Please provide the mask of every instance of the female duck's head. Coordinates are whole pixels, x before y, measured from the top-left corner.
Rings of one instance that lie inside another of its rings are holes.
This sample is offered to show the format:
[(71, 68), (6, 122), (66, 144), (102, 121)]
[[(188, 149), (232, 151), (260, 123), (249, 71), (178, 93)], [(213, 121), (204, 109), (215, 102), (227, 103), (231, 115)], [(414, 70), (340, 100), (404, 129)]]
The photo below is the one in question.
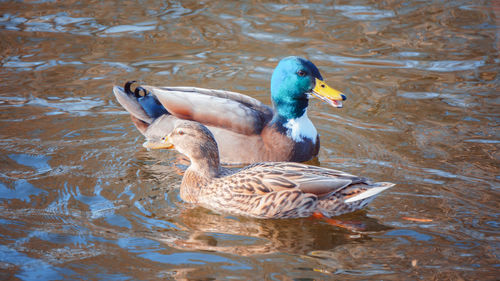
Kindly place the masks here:
[(178, 120), (175, 124), (175, 128), (167, 135), (163, 137), (161, 142), (155, 143), (145, 143), (145, 147), (151, 149), (175, 149), (190, 158), (192, 166), (201, 171), (216, 175), (219, 167), (219, 153), (217, 144), (211, 131), (203, 125), (195, 121), (183, 120)]
[(311, 62), (303, 58), (293, 56), (282, 59), (278, 64), (273, 73), (271, 80), (271, 96), (278, 114), (286, 119), (293, 119), (301, 117), (305, 112), (308, 105), (308, 100), (311, 95), (320, 99), (328, 103), (334, 107), (342, 107), (342, 101), (346, 99), (345, 95), (338, 91), (330, 87), (325, 83), (317, 67)]

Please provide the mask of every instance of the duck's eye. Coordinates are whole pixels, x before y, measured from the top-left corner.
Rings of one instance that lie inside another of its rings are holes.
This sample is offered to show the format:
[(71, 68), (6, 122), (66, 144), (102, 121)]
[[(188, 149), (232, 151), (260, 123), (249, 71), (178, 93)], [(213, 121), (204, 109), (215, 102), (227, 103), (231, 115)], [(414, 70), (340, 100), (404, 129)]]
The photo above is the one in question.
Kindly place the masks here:
[(298, 75), (302, 77), (306, 75), (306, 72), (303, 70), (299, 70), (297, 73)]
[(180, 134), (180, 136), (184, 135), (184, 132), (182, 130), (178, 130), (177, 132), (179, 136)]

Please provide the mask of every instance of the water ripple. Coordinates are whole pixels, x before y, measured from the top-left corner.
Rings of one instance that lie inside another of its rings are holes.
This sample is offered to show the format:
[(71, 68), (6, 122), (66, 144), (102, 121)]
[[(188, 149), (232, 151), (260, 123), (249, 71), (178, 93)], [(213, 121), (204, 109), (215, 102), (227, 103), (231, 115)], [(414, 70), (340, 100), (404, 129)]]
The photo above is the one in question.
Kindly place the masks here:
[(154, 22), (137, 23), (133, 25), (122, 25), (110, 27), (103, 30), (104, 35), (108, 34), (123, 33), (135, 33), (153, 30), (155, 30), (157, 22), (153, 21)]
[(56, 114), (64, 112), (75, 114), (81, 116), (92, 114), (91, 110), (98, 107), (106, 105), (104, 101), (96, 99), (91, 99), (84, 97), (69, 97), (67, 98), (59, 99), (59, 102), (54, 100), (50, 100), (39, 98), (33, 98), (27, 103), (28, 105), (44, 107), (55, 109), (56, 110), (51, 111), (51, 114)]
[(148, 252), (138, 255), (138, 256), (152, 261), (170, 264), (205, 264), (218, 263), (235, 264), (234, 262), (227, 258), (214, 254), (197, 253), (193, 252), (167, 254), (163, 254), (156, 252)]
[(31, 167), (37, 170), (38, 173), (42, 173), (52, 170), (51, 166), (47, 163), (51, 158), (50, 156), (40, 155), (18, 154), (9, 154), (8, 157), (13, 160), (17, 162), (18, 164), (26, 166)]
[(445, 72), (468, 71), (475, 70), (485, 65), (485, 60), (451, 61), (453, 60), (434, 61), (400, 60), (392, 60), (368, 59), (342, 56), (334, 55), (318, 54), (313, 56), (315, 60), (319, 61), (324, 60), (330, 61), (342, 65), (359, 66), (359, 65), (376, 68), (393, 68), (414, 69), (439, 72)]
[(365, 122), (344, 116), (333, 114), (326, 112), (315, 112), (310, 115), (316, 116), (316, 115), (326, 120), (335, 122), (350, 126), (356, 128), (366, 130), (378, 131), (387, 132), (400, 132), (397, 128), (383, 124), (378, 124)]
[(14, 188), (12, 189), (9, 188), (4, 184), (0, 182), (0, 200), (4, 200), (17, 199), (22, 200), (20, 201), (30, 202), (32, 196), (37, 196), (41, 194), (47, 194), (47, 191), (36, 187), (34, 185), (23, 179), (14, 182)]
[(14, 275), (22, 280), (59, 280), (64, 279), (62, 273), (71, 274), (75, 273), (72, 270), (55, 267), (44, 261), (39, 259), (29, 257), (28, 255), (19, 252), (4, 245), (0, 245), (0, 261), (20, 268), (20, 271)]
[(335, 5), (332, 9), (343, 11), (342, 14), (343, 15), (354, 20), (365, 21), (369, 20), (372, 21), (378, 20), (386, 18), (392, 18), (396, 15), (393, 11), (389, 10), (378, 10), (368, 6), (343, 5)]

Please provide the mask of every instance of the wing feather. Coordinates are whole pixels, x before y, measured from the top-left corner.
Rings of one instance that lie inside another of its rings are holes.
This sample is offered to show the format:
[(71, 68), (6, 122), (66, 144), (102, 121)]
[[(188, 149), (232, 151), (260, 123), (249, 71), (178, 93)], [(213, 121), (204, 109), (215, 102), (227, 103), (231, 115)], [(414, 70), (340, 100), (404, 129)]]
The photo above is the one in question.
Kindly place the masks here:
[(163, 87), (163, 88), (147, 86), (142, 87), (152, 93), (171, 114), (179, 118), (193, 120), (211, 126), (225, 128), (235, 132), (247, 135), (260, 134), (262, 129), (272, 117), (272, 109), (255, 99), (234, 92), (188, 87)]
[[(252, 191), (261, 194), (268, 192), (297, 189), (305, 193), (311, 193), (321, 198), (341, 190), (350, 185), (358, 183), (370, 183), (367, 179), (355, 176), (350, 174), (335, 170), (295, 163), (258, 163), (243, 169), (237, 175), (242, 178), (248, 177), (252, 179), (247, 182), (246, 187), (246, 192)], [(252, 180), (258, 178), (259, 180)], [(252, 187), (250, 190), (248, 186)]]

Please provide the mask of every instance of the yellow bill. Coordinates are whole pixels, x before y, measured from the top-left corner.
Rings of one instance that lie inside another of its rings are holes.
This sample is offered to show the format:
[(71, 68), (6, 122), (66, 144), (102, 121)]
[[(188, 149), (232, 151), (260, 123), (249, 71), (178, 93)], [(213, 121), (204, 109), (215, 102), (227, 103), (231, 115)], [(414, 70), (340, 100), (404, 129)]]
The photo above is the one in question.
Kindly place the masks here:
[(143, 143), (143, 147), (150, 149), (173, 149), (174, 147), (174, 145), (173, 144), (169, 142), (168, 137), (164, 137), (160, 142), (154, 141), (149, 140)]
[(339, 108), (343, 107), (342, 102), (342, 101), (346, 100), (346, 96), (341, 92), (332, 88), (325, 83), (325, 82), (320, 80), (317, 78), (315, 78), (315, 87), (312, 89), (311, 94), (315, 97), (329, 104), (334, 107)]

